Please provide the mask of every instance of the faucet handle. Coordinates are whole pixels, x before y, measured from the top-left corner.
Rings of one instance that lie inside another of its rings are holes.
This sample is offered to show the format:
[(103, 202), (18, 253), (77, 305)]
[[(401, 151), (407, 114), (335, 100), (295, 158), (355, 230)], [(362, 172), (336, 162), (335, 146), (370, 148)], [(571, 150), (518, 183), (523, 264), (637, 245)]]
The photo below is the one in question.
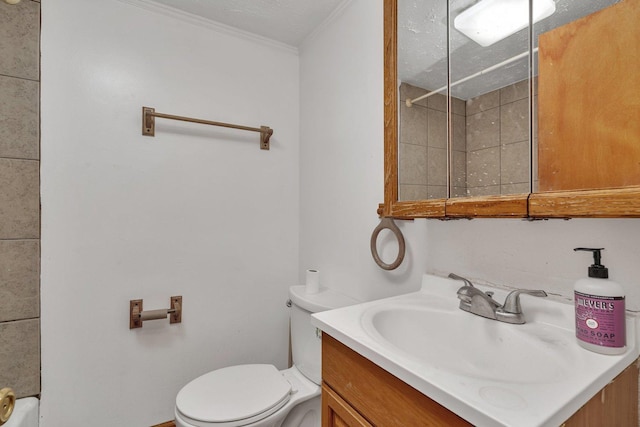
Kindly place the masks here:
[(546, 297), (547, 293), (543, 290), (514, 290), (508, 294), (502, 307), (502, 311), (507, 313), (518, 314), (522, 313), (520, 301), (520, 295), (525, 294), (538, 297)]
[(457, 280), (464, 281), (465, 285), (457, 291), (458, 298), (466, 303), (470, 304), (472, 299), (473, 294), (477, 293), (478, 290), (475, 288), (471, 281), (463, 277), (457, 275), (453, 273), (449, 273), (448, 277)]
[(465, 284), (465, 285), (473, 288), (474, 286), (471, 281), (470, 281), (467, 279), (457, 275), (453, 273), (451, 273), (447, 276), (450, 278), (457, 280), (463, 281)]

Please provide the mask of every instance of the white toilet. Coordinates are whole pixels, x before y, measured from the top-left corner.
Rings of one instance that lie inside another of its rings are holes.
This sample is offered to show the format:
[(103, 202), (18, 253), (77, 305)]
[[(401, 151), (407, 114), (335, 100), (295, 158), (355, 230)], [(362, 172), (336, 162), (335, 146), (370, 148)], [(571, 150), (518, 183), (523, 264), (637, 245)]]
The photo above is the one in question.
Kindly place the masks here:
[(315, 294), (307, 294), (304, 286), (294, 286), (289, 289), (293, 367), (279, 372), (274, 365), (261, 364), (232, 366), (213, 371), (196, 378), (181, 389), (176, 397), (175, 420), (178, 427), (316, 427), (320, 427), (321, 334), (310, 322), (312, 313), (354, 304), (358, 301), (325, 288)]

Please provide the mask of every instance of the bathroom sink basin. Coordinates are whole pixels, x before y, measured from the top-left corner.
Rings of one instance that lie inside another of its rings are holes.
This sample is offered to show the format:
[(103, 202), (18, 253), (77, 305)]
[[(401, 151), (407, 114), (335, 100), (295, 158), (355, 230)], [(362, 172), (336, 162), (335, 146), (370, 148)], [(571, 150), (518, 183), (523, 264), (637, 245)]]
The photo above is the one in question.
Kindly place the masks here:
[[(314, 314), (311, 319), (314, 325), (441, 405), (475, 425), (503, 427), (512, 426), (527, 427), (556, 426), (561, 424), (639, 357), (637, 318), (627, 315), (627, 352), (621, 355), (612, 356), (593, 353), (580, 347), (575, 340), (573, 303), (568, 300), (524, 296), (521, 302), (526, 324), (509, 324), (481, 317), (459, 309), (457, 291), (461, 285), (459, 281), (424, 274), (421, 291)], [(477, 286), (482, 291), (493, 290), (495, 301), (504, 301), (508, 291)]]
[(430, 361), (434, 367), (467, 377), (473, 377), (508, 383), (542, 383), (559, 381), (565, 376), (577, 348), (574, 349), (574, 339), (570, 331), (545, 324), (530, 323), (523, 325), (513, 325), (479, 317), (460, 310), (446, 310), (422, 306), (396, 304), (388, 306), (378, 306), (368, 309), (362, 316), (363, 329), (375, 339), (383, 340), (416, 361)]

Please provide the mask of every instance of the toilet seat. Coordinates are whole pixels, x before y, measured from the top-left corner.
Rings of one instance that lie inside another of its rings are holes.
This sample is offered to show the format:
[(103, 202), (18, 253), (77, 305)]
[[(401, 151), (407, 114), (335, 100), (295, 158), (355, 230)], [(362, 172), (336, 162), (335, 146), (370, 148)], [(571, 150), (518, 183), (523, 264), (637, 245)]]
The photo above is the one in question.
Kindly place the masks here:
[(195, 426), (239, 427), (258, 421), (269, 416), (281, 408), (289, 401), (292, 391), (292, 386), (273, 365), (256, 364), (233, 366), (216, 370), (203, 375), (195, 379), (182, 388), (176, 398), (176, 411), (189, 423)]

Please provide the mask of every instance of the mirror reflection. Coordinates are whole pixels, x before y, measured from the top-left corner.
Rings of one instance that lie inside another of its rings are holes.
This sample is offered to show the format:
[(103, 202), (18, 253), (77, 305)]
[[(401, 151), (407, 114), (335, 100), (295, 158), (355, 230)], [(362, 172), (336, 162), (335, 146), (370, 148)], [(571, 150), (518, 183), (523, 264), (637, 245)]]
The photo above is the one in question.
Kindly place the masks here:
[[(616, 3), (612, 0), (531, 0), (471, 0), (398, 0), (398, 38), (399, 142), (399, 200), (417, 200), (439, 198), (527, 193), (536, 189), (536, 161), (537, 47), (538, 35)], [(529, 29), (529, 13), (534, 26)]]

